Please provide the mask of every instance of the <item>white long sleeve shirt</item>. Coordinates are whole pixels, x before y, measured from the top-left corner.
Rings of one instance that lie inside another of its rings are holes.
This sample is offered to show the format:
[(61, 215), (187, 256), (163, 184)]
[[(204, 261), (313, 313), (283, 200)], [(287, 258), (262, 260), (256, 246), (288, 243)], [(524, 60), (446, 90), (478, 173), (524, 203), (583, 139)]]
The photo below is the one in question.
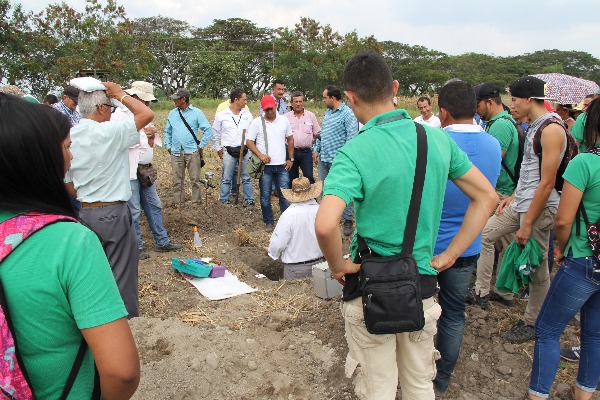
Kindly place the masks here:
[(277, 224), (271, 237), (268, 251), (268, 255), (274, 259), (281, 258), (282, 262), (287, 263), (298, 263), (316, 259), (323, 256), (318, 244), (315, 231), (315, 220), (319, 205), (313, 198), (304, 202), (296, 203), (292, 203), (281, 216)]

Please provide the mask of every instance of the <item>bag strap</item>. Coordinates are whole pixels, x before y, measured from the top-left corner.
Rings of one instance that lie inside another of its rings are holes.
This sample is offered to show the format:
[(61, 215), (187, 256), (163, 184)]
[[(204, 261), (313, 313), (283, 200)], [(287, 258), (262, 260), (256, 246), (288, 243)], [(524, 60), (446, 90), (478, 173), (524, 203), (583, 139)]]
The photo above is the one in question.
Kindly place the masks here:
[[(517, 127), (518, 123), (512, 118), (507, 115), (503, 115), (498, 118), (487, 122), (486, 126), (485, 131), (489, 133), (489, 129), (490, 129), (494, 122), (498, 121), (499, 119), (503, 119), (507, 120), (512, 123), (515, 128), (517, 131), (517, 140), (519, 140), (519, 132)], [(513, 172), (511, 172), (508, 166), (502, 158), (501, 163), (501, 164), (504, 169), (511, 179), (515, 185), (518, 184), (518, 180)]]
[[(34, 213), (29, 213), (16, 216), (7, 220), (0, 224), (0, 263), (19, 246), (26, 239), (36, 232), (47, 226), (60, 221), (78, 222), (77, 219), (67, 216), (61, 215)], [(60, 400), (66, 400), (82, 365), (84, 356), (87, 349), (87, 342), (83, 338), (73, 365), (67, 379)], [(13, 337), (16, 347), (16, 335), (14, 335), (14, 328), (8, 307), (4, 307), (4, 311), (7, 323), (13, 333)], [(20, 357), (19, 352), (15, 352), (22, 370), (23, 374), (29, 383), (29, 379), (24, 364)], [(0, 281), (0, 295), (2, 304), (7, 305), (3, 288)]]
[(177, 109), (182, 120), (187, 128), (191, 134), (198, 147), (200, 143), (192, 129), (184, 117), (179, 107), (177, 107)]
[(263, 132), (264, 141), (265, 141), (266, 154), (268, 157), (268, 146), (267, 135), (266, 124), (265, 120), (263, 116), (260, 116), (262, 122)]
[[(590, 224), (583, 204), (583, 199), (582, 199), (578, 208), (576, 216), (576, 228), (577, 236), (581, 235), (580, 234), (580, 216), (582, 216), (585, 224), (586, 230), (589, 229)], [(596, 154), (594, 155), (600, 156), (600, 148), (598, 148), (594, 147), (587, 150), (586, 152), (589, 153)]]
[[(417, 137), (417, 151), (415, 171), (411, 196), (407, 217), (404, 234), (402, 250), (401, 255), (412, 254), (414, 245), (419, 215), (427, 163), (427, 138), (425, 128), (420, 124), (415, 122)], [(361, 258), (370, 254), (370, 250), (367, 245), (363, 237), (357, 233), (357, 237), (358, 251)], [(400, 116), (402, 118), (396, 118), (381, 120), (376, 125), (404, 118)]]
[(422, 125), (415, 122), (417, 134), (417, 158), (413, 186), (404, 235), (404, 240), (402, 248), (402, 254), (412, 254), (414, 245), (418, 221), (424, 184), (427, 160), (427, 139), (425, 130)]

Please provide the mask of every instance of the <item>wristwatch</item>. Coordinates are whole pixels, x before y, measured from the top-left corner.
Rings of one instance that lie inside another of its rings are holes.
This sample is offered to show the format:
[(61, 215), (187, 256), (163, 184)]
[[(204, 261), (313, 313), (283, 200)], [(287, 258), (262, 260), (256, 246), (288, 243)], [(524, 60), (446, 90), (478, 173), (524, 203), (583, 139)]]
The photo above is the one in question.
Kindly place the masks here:
[(294, 158), (293, 157), (289, 159), (290, 161), (294, 162)]

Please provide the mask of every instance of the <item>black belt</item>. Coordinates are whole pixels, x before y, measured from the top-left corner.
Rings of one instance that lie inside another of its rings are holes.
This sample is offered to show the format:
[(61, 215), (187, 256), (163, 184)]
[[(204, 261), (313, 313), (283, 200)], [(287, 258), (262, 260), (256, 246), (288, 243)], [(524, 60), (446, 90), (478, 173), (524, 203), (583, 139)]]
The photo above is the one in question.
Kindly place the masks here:
[(318, 258), (302, 262), (292, 263), (286, 263), (284, 264), (291, 265), (299, 265), (306, 264), (315, 263), (324, 259), (324, 257), (320, 257)]
[(303, 151), (306, 150), (312, 150), (312, 148), (310, 147), (295, 147), (295, 150)]

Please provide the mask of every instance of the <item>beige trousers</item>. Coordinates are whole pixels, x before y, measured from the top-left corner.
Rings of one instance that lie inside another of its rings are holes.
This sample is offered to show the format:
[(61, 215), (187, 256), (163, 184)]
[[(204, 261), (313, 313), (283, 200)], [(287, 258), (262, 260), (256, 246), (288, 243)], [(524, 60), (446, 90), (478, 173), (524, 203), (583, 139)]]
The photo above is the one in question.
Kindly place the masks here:
[(399, 382), (401, 387), (403, 400), (435, 400), (432, 381), (436, 374), (435, 360), (439, 358), (439, 353), (434, 346), (434, 336), (437, 331), (437, 321), (441, 314), (441, 308), (433, 296), (422, 301), (425, 315), (425, 325), (422, 331), (393, 334), (378, 335), (370, 334), (365, 327), (361, 298), (342, 303), (342, 314), (345, 320), (345, 335), (348, 343), (349, 353), (346, 362), (346, 375), (353, 378), (355, 393), (362, 400), (395, 400)]
[(173, 195), (175, 203), (183, 203), (185, 199), (184, 185), (185, 171), (187, 169), (192, 191), (192, 204), (201, 205), (201, 193), (200, 189), (202, 184), (200, 180), (200, 174), (201, 164), (199, 152), (195, 152), (191, 154), (184, 154), (181, 151), (181, 155), (171, 155), (171, 159), (173, 179)]
[[(482, 297), (489, 293), (493, 269), (494, 255), (494, 243), (500, 238), (510, 233), (518, 232), (526, 213), (517, 213), (509, 204), (500, 215), (494, 215), (489, 219), (482, 232), (482, 248), (477, 265), (477, 279), (474, 291)], [(546, 207), (540, 214), (532, 226), (531, 236), (538, 244), (544, 256), (543, 262), (534, 274), (530, 287), (530, 294), (523, 321), (529, 325), (533, 325), (539, 313), (540, 309), (549, 287), (549, 273), (547, 256), (550, 231), (552, 227), (556, 213), (556, 207)]]

